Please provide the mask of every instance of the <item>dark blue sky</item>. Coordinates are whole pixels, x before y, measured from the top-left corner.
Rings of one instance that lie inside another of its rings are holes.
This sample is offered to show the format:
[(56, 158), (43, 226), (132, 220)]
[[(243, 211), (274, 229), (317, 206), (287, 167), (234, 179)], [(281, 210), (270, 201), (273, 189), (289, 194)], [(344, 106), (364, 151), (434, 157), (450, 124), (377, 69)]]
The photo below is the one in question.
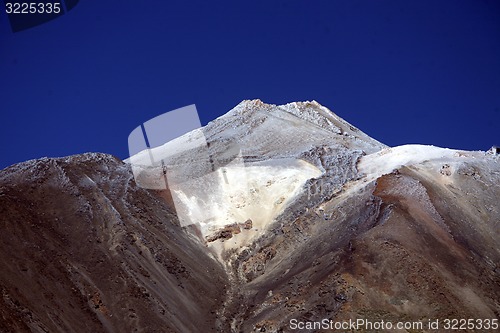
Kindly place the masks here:
[(74, 9), (57, 19), (29, 30), (12, 33), (5, 12), (0, 13), (0, 86), (1, 142), (0, 168), (24, 160), (46, 156), (61, 156), (92, 151), (110, 153), (122, 158), (128, 157), (127, 136), (136, 126), (157, 115), (190, 104), (196, 104), (203, 123), (223, 114), (244, 99), (259, 98), (265, 102), (279, 104), (295, 101), (316, 100), (371, 136), (391, 146), (409, 143), (418, 143), (472, 150), (487, 150), (491, 145), (500, 143), (500, 2), (495, 0), (405, 1), (140, 1), (113, 0), (103, 1), (81, 0)]

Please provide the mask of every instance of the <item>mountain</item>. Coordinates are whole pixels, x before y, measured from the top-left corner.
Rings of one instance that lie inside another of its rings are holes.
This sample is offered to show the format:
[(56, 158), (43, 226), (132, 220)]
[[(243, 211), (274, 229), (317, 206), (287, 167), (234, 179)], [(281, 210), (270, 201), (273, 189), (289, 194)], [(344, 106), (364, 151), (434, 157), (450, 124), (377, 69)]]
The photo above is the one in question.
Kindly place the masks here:
[[(407, 332), (428, 331), (429, 321), (466, 318), (495, 320), (500, 316), (500, 270), (499, 223), (500, 170), (499, 157), (496, 153), (462, 151), (415, 144), (391, 148), (374, 140), (315, 101), (276, 106), (256, 100), (243, 102), (206, 126), (151, 150), (163, 163), (148, 163), (144, 151), (124, 162), (105, 154), (84, 154), (64, 158), (32, 160), (6, 168), (0, 172), (0, 292), (0, 332), (251, 332), (326, 331), (329, 325), (365, 320), (359, 331), (389, 331), (387, 327), (368, 327), (369, 323), (422, 323)], [(167, 188), (155, 187), (165, 165), (168, 171)]]

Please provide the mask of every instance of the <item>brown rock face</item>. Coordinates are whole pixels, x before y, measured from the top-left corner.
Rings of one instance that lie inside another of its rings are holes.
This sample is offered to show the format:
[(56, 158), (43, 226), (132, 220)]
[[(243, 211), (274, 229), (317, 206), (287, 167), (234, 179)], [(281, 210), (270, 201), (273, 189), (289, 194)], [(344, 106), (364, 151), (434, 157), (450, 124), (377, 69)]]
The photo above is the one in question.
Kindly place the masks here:
[(197, 332), (203, 327), (206, 331), (217, 331), (215, 310), (222, 304), (227, 283), (226, 275), (221, 265), (209, 257), (205, 246), (189, 233), (176, 224), (176, 218), (154, 194), (136, 187), (128, 166), (110, 156), (93, 154), (60, 159), (47, 159), (23, 163), (1, 171), (0, 184), (0, 291), (0, 332)]

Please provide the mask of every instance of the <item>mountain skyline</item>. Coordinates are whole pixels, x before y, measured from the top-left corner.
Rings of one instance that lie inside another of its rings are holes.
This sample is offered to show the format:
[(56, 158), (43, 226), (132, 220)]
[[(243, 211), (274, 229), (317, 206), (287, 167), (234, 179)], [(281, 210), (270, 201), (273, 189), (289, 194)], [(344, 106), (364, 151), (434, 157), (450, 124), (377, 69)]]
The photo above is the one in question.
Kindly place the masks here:
[(321, 1), (317, 2), (255, 1), (250, 4), (227, 2), (208, 3), (204, 1), (144, 2), (139, 10), (136, 2), (109, 1), (95, 2), (82, 0), (74, 9), (57, 19), (37, 27), (16, 33), (11, 31), (4, 12), (0, 12), (0, 110), (2, 119), (0, 168), (33, 158), (63, 156), (86, 152), (106, 152), (124, 159), (128, 156), (126, 139), (133, 128), (156, 116), (186, 105), (197, 104), (203, 126), (243, 100), (259, 98), (268, 103), (283, 104), (295, 101), (316, 100), (379, 141), (390, 146), (415, 143), (470, 150), (485, 150), (500, 142), (496, 126), (500, 121), (500, 4), (496, 1)]
[[(169, 181), (167, 189), (146, 189), (139, 183), (156, 176), (159, 164), (145, 164), (138, 158), (143, 173), (135, 173), (132, 165), (107, 154), (96, 153), (33, 160), (13, 165), (0, 172), (0, 271), (0, 331), (24, 332), (54, 331), (69, 332), (114, 332), (147, 331), (190, 332), (290, 332), (301, 326), (300, 332), (318, 332), (317, 322), (342, 323), (351, 321), (367, 323), (409, 323), (417, 331), (443, 331), (448, 319), (474, 318), (474, 328), (487, 323), (492, 330), (498, 328), (500, 288), (499, 208), (496, 201), (500, 193), (500, 157), (499, 153), (456, 150), (420, 145), (386, 147), (316, 102), (271, 105), (256, 100), (244, 102), (203, 128), (212, 161), (206, 163), (198, 148), (183, 144), (196, 134), (196, 130), (157, 148), (176, 155), (163, 155), (164, 165), (179, 164), (173, 183)], [(227, 153), (233, 142), (240, 142), (244, 170), (225, 161), (233, 157)], [(171, 204), (173, 196), (179, 197), (193, 223), (183, 226), (179, 207)], [(218, 184), (198, 182), (208, 174), (222, 175)], [(431, 322), (441, 323), (438, 328), (428, 327)], [(365, 324), (358, 329), (372, 332)], [(219, 167), (213, 172), (208, 164)]]

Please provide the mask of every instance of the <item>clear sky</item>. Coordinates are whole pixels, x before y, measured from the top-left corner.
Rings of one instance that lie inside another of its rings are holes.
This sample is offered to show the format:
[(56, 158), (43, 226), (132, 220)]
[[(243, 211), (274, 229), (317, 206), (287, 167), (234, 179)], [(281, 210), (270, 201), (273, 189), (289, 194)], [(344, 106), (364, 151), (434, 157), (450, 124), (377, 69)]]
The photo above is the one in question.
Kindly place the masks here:
[(258, 98), (268, 103), (279, 104), (295, 101), (316, 100), (371, 136), (390, 146), (417, 143), (472, 150), (486, 150), (500, 141), (500, 0), (326, 1), (252, 1), (80, 0), (79, 4), (63, 16), (34, 28), (15, 33), (11, 31), (4, 8), (0, 14), (0, 87), (1, 143), (0, 168), (24, 160), (46, 156), (53, 157), (88, 152), (106, 152), (122, 158), (128, 157), (127, 136), (136, 126), (162, 113), (190, 104), (196, 104), (204, 124), (228, 111), (242, 100)]

